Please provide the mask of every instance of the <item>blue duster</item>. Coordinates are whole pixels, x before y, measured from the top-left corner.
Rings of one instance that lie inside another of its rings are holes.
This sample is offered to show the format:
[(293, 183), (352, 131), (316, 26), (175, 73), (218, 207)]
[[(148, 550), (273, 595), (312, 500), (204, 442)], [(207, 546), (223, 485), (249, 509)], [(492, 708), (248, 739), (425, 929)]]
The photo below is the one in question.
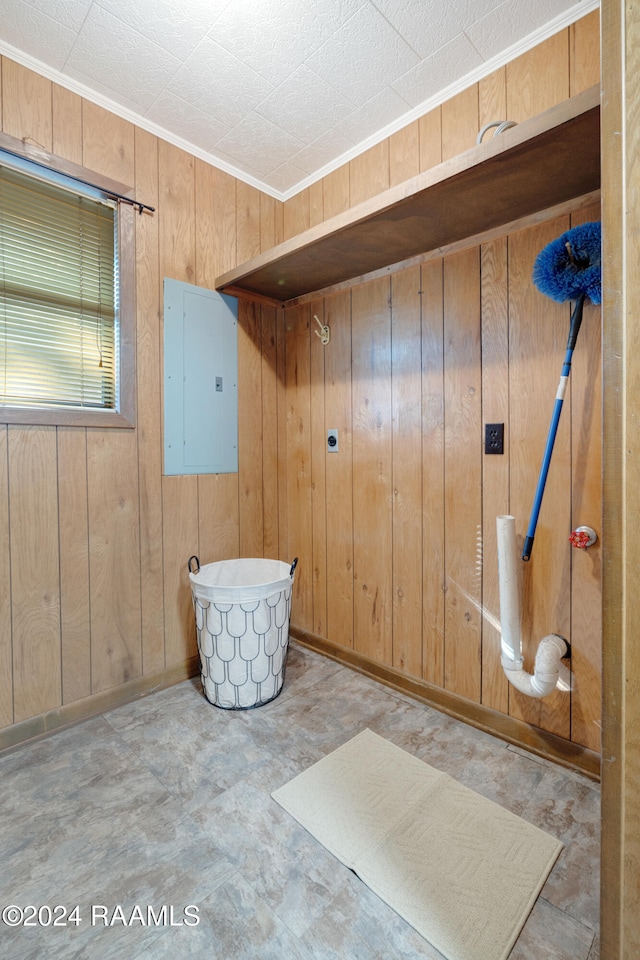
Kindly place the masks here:
[(601, 304), (601, 222), (589, 222), (580, 225), (566, 232), (546, 246), (537, 257), (533, 269), (533, 282), (541, 292), (556, 302), (577, 300), (582, 292), (595, 304)]
[(555, 402), (528, 528), (523, 547), (522, 559), (526, 561), (530, 559), (539, 514), (564, 398), (571, 367), (572, 356), (582, 321), (584, 301), (588, 297), (594, 305), (601, 303), (601, 222), (587, 222), (566, 232), (546, 246), (537, 257), (533, 269), (533, 281), (541, 292), (557, 302), (576, 300), (570, 323), (570, 328), (565, 357)]

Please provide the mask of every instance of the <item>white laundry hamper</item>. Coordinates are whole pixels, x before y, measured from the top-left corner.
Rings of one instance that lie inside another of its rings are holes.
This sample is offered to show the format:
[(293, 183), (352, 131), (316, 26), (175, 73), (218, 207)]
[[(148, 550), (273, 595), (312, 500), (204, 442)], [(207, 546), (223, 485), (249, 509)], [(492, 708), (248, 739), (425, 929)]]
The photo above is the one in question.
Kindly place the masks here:
[(209, 703), (225, 709), (247, 709), (263, 705), (278, 696), (283, 686), (287, 656), (292, 590), (297, 557), (291, 564), (275, 560), (259, 558), (224, 560), (200, 566), (198, 558), (193, 555), (188, 562), (204, 693)]

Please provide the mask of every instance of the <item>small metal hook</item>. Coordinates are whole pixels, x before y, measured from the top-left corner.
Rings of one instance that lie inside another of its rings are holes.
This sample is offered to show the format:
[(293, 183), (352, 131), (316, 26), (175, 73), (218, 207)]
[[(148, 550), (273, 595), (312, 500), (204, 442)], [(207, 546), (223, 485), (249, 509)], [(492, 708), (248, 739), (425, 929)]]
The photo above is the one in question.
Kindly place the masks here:
[(320, 329), (315, 331), (316, 335), (320, 338), (322, 344), (327, 345), (330, 341), (331, 334), (329, 325), (323, 325), (315, 313), (313, 318), (317, 323)]
[(493, 136), (494, 137), (498, 136), (506, 130), (512, 127), (517, 125), (517, 121), (506, 120), (499, 124), (494, 133)]
[(516, 121), (505, 120), (503, 121), (498, 120), (489, 122), (482, 127), (477, 136), (476, 142), (477, 146), (481, 143), (486, 132), (494, 126), (496, 129), (493, 134), (493, 137), (497, 136), (510, 127), (517, 125)]

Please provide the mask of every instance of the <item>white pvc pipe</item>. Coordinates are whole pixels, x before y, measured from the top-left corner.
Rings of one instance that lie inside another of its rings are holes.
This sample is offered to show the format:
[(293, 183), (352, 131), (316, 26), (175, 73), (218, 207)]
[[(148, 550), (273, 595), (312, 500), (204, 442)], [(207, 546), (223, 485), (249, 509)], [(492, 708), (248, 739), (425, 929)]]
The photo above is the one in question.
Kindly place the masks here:
[(517, 570), (515, 559), (517, 552), (515, 526), (515, 516), (498, 516), (497, 521), (497, 533), (501, 642), (502, 651), (501, 662), (506, 671), (522, 668), (523, 664)]
[(536, 656), (533, 675), (523, 670), (523, 663), (517, 570), (517, 553), (514, 516), (497, 516), (497, 534), (501, 635), (501, 662), (508, 680), (519, 690), (529, 696), (539, 698), (548, 695), (556, 688), (560, 674), (560, 661), (569, 652), (565, 639), (555, 634), (548, 635), (540, 642)]

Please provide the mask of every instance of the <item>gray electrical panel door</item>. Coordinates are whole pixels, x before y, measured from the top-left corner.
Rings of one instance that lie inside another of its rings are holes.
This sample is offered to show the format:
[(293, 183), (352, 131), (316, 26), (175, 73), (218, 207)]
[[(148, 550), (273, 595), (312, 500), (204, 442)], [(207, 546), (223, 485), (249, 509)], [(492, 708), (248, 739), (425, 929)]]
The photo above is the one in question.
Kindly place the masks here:
[(164, 471), (165, 475), (231, 473), (238, 471), (238, 393), (237, 300), (232, 297), (165, 277), (164, 282)]

